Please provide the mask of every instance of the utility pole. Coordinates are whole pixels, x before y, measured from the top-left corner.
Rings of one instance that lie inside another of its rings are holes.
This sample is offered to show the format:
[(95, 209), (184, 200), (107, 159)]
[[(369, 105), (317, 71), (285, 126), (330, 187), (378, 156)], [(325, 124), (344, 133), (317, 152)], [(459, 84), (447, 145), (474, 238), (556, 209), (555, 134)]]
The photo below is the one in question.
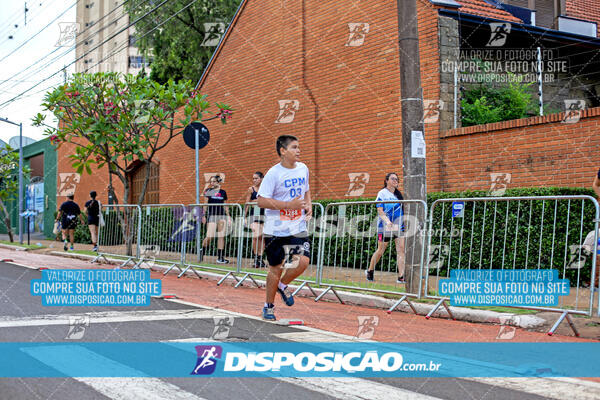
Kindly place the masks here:
[[(423, 106), (421, 82), (416, 0), (397, 0), (398, 16), (398, 34), (400, 70), (403, 161), (403, 189), (407, 200), (426, 200), (426, 170), (425, 147), (423, 123)], [(417, 223), (418, 227), (407, 227), (412, 234), (406, 238), (405, 249), (405, 266), (406, 292), (416, 294), (420, 289), (420, 268), (423, 251), (423, 230), (426, 217), (421, 205), (407, 204), (405, 208), (405, 216), (412, 224)]]
[(19, 156), (18, 189), (18, 225), (19, 243), (23, 245), (23, 218), (21, 214), (23, 213), (23, 156), (22, 133), (22, 123), (18, 123), (11, 121), (6, 118), (0, 118), (0, 121), (8, 123), (19, 127)]

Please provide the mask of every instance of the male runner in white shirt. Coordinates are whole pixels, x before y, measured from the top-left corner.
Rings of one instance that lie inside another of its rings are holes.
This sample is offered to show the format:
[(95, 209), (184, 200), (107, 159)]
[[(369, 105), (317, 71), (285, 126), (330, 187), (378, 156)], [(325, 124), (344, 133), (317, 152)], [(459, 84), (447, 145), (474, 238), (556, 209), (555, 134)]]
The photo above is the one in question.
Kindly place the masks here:
[[(274, 313), (274, 299), (278, 291), (286, 305), (290, 306), (294, 305), (294, 299), (287, 285), (303, 273), (310, 263), (310, 242), (307, 230), (307, 220), (312, 216), (312, 207), (309, 189), (309, 171), (305, 164), (299, 162), (300, 154), (298, 139), (290, 135), (281, 135), (276, 142), (276, 151), (281, 158), (281, 162), (272, 167), (264, 177), (258, 192), (257, 205), (265, 210), (265, 224), (264, 228), (265, 244), (265, 251), (269, 265), (266, 289), (266, 302), (263, 309), (263, 319), (272, 321), (276, 320)], [(283, 268), (285, 272), (282, 277)]]

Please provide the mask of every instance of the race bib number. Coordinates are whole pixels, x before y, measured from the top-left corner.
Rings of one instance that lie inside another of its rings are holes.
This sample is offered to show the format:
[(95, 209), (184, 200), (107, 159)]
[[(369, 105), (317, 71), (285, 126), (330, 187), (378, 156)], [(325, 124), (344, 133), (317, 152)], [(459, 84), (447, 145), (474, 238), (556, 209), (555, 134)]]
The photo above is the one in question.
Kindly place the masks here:
[(285, 221), (291, 221), (300, 219), (302, 215), (302, 210), (300, 209), (283, 209), (285, 210), (280, 210), (280, 220)]

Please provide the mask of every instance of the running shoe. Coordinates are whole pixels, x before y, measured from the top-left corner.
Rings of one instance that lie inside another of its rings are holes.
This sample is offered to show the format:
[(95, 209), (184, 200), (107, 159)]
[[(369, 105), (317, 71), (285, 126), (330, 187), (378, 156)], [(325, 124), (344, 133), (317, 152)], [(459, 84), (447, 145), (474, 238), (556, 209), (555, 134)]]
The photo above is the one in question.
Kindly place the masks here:
[(67, 242), (65, 242), (63, 247), (64, 251), (68, 251), (68, 247)]
[(262, 314), (262, 318), (265, 320), (271, 321), (275, 321), (276, 319), (274, 312), (274, 307), (263, 307)]
[(92, 251), (97, 252), (98, 250), (98, 246), (94, 246), (92, 250)]
[(286, 288), (282, 290), (283, 289), (278, 288), (278, 292), (280, 293), (282, 299), (287, 306), (292, 306), (294, 303), (294, 298), (291, 289), (287, 285)]
[(216, 262), (220, 264), (228, 264), (229, 262), (229, 260), (222, 258), (221, 259), (217, 259)]
[(374, 270), (366, 270), (365, 272), (367, 281), (374, 281)]
[(74, 246), (70, 246), (70, 251), (74, 251)]
[(400, 284), (404, 284), (406, 283), (404, 278), (405, 277), (401, 276), (397, 278), (397, 283)]

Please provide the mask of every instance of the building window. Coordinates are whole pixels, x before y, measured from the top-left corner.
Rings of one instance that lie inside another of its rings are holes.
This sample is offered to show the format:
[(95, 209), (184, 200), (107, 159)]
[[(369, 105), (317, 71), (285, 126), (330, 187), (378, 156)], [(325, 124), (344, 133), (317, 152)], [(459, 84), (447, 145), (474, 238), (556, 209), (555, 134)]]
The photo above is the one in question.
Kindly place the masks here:
[(149, 66), (149, 62), (142, 56), (129, 56), (129, 67), (132, 68), (140, 68), (147, 67)]

